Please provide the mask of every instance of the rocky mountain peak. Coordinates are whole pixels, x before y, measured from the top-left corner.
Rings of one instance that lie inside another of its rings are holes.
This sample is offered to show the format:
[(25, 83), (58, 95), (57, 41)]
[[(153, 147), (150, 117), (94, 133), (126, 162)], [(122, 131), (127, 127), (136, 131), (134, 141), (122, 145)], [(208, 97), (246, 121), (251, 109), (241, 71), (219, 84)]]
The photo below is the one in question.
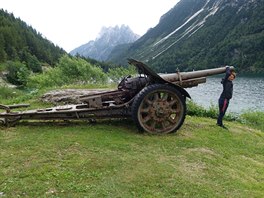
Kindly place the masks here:
[(107, 59), (110, 53), (115, 46), (123, 44), (131, 43), (135, 41), (139, 38), (139, 35), (135, 34), (130, 28), (130, 27), (126, 25), (123, 25), (119, 26), (117, 25), (113, 27), (103, 27), (97, 37), (94, 41), (89, 41), (88, 43), (81, 46), (71, 51), (70, 54), (74, 55), (78, 54), (82, 56), (92, 58), (101, 61), (103, 61)]

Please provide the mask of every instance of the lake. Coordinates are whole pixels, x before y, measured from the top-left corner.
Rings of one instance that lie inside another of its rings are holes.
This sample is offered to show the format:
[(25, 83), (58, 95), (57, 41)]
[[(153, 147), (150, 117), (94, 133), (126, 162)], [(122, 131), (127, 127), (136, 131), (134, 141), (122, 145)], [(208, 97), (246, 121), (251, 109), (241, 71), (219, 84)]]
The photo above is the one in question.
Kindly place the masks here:
[[(250, 110), (256, 110), (264, 112), (264, 92), (263, 94), (264, 88), (264, 77), (238, 77), (233, 81), (234, 88), (233, 89), (233, 97), (230, 101), (229, 107), (228, 108), (227, 113), (234, 113), (239, 114), (245, 111)], [(208, 77), (206, 83), (201, 84), (196, 87), (186, 89), (191, 96), (193, 101), (199, 105), (208, 108), (213, 105), (218, 105), (218, 99), (222, 91), (221, 77)]]

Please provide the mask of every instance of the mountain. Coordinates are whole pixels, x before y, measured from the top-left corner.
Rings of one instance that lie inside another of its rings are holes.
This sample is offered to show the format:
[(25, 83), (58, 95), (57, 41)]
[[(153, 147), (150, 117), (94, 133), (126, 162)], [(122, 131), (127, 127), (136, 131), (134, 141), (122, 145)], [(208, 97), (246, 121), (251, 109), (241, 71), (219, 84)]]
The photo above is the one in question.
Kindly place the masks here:
[(70, 54), (75, 55), (77, 54), (86, 57), (92, 58), (101, 61), (107, 60), (108, 56), (114, 47), (118, 45), (132, 43), (140, 37), (132, 31), (129, 27), (125, 25), (121, 25), (119, 28), (119, 26), (111, 27), (103, 27), (100, 32), (98, 37), (94, 40), (87, 43), (71, 51)]
[(117, 63), (125, 63), (127, 58), (131, 57), (146, 62), (158, 72), (174, 72), (178, 67), (181, 71), (186, 70), (200, 69), (216, 67), (228, 64), (233, 65), (242, 73), (264, 73), (264, 0), (180, 0), (174, 7), (161, 17), (159, 23), (136, 41), (128, 46), (124, 46), (113, 49), (108, 60)]
[(34, 64), (38, 62), (45, 63), (50, 65), (54, 65), (62, 55), (66, 53), (63, 49), (55, 45), (51, 42), (45, 38), (43, 36), (30, 26), (29, 26), (19, 18), (15, 18), (13, 14), (3, 10), (4, 9), (0, 9), (0, 63), (4, 63), (7, 61), (16, 61), (25, 62), (34, 72), (38, 70)]

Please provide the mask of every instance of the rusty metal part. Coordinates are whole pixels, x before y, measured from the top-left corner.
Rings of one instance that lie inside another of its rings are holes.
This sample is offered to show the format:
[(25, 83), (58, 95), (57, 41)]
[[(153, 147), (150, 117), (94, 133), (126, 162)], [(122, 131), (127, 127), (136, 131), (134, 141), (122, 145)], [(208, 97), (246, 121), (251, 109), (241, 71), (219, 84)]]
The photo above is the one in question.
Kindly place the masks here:
[(97, 118), (114, 117), (118, 118), (121, 117), (125, 117), (129, 115), (129, 113), (128, 109), (124, 108), (123, 109), (123, 104), (122, 106), (106, 107), (99, 109), (93, 108), (89, 108), (87, 104), (81, 104), (79, 105), (70, 105), (60, 106), (49, 108), (40, 109), (34, 110), (30, 110), (22, 112), (11, 112), (7, 114), (0, 114), (0, 118), (11, 119), (9, 120), (15, 119), (20, 120), (18, 119), (29, 120), (86, 120), (90, 118), (94, 118), (99, 119)]

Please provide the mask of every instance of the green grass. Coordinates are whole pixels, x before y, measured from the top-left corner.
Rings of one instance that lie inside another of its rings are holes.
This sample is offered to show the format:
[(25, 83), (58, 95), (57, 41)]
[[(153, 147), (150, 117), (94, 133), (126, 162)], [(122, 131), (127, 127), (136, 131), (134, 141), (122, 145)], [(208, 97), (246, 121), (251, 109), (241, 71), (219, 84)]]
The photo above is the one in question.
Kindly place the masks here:
[(147, 135), (138, 133), (134, 125), (130, 120), (119, 121), (101, 121), (95, 124), (91, 124), (83, 122), (61, 123), (37, 123), (21, 122), (16, 127), (6, 128), (0, 128), (0, 196), (7, 197), (167, 197), (264, 197), (264, 135), (263, 131), (251, 128), (237, 122), (224, 122), (230, 130), (225, 130), (215, 125), (215, 119), (187, 116), (184, 124), (178, 132), (170, 135), (160, 136)]

